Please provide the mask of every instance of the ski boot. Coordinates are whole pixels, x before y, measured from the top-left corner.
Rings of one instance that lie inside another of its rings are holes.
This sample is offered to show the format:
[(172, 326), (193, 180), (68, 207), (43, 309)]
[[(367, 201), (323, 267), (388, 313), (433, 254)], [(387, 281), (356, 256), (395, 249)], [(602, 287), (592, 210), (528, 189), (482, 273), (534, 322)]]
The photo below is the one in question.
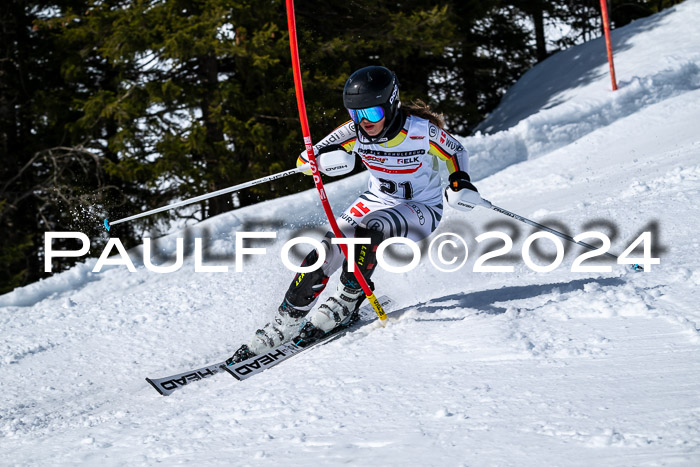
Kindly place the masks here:
[(327, 333), (339, 326), (345, 326), (349, 324), (353, 316), (357, 316), (357, 311), (365, 296), (362, 289), (351, 286), (357, 284), (354, 278), (349, 282), (345, 276), (341, 275), (341, 280), (335, 293), (327, 298), (325, 302), (321, 304), (311, 317), (310, 322), (314, 327), (323, 332)]
[[(339, 283), (336, 292), (327, 298), (325, 302), (318, 307), (309, 321), (311, 325), (325, 334), (330, 332), (337, 327), (349, 326), (352, 320), (358, 320), (357, 312), (365, 296), (354, 274), (348, 271), (347, 259), (343, 265)], [(355, 236), (370, 239), (372, 243), (360, 245), (357, 263), (360, 272), (367, 281), (370, 288), (374, 289), (373, 283), (369, 280), (375, 269), (376, 263), (376, 249), (383, 239), (383, 232), (375, 230), (371, 230), (361, 226), (356, 229)]]
[(248, 347), (253, 352), (258, 355), (266, 352), (274, 348), (287, 342), (298, 333), (304, 322), (307, 311), (297, 309), (288, 303), (286, 299), (279, 308), (277, 314), (271, 322), (265, 325), (262, 329), (258, 329)]
[[(329, 280), (322, 267), (309, 273), (297, 273), (287, 291), (284, 299), (272, 321), (257, 331), (246, 348), (253, 355), (261, 355), (289, 341), (298, 334), (305, 321), (303, 320), (313, 306)], [(312, 250), (302, 262), (302, 266), (316, 263), (318, 258), (318, 251)]]
[(236, 351), (232, 357), (227, 360), (227, 365), (240, 362), (255, 356), (263, 354), (288, 341), (298, 333), (303, 324), (305, 316), (308, 312), (298, 310), (291, 306), (285, 299), (280, 306), (276, 315), (273, 320), (265, 325), (262, 329), (258, 329), (248, 345), (243, 345)]
[[(359, 320), (359, 307), (365, 294), (359, 289), (362, 294), (360, 298), (353, 304), (335, 296), (329, 297), (325, 303), (321, 305), (314, 315), (311, 321), (307, 321), (300, 330), (298, 335), (291, 340), (300, 347), (305, 347), (317, 341), (331, 333), (352, 325)], [(343, 293), (344, 298), (349, 296)]]

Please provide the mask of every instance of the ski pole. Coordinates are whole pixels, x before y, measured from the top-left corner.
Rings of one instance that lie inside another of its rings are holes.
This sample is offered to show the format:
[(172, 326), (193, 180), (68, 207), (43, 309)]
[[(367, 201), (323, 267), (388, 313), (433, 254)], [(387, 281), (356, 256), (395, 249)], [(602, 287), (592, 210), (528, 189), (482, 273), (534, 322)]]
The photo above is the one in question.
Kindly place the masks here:
[[(480, 206), (500, 213), (519, 221), (550, 233), (570, 242), (592, 250), (599, 249), (585, 242), (575, 240), (571, 236), (553, 229), (515, 213), (502, 208), (481, 197), (478, 192), (470, 190), (462, 190), (455, 192), (445, 188), (445, 194), (448, 204), (457, 209), (466, 210), (470, 210), (475, 206)], [(644, 269), (640, 264), (633, 264), (632, 267), (635, 271), (643, 271)], [(606, 251), (604, 255), (617, 260), (618, 257)]]
[[(311, 166), (314, 182), (326, 215), (334, 234), (338, 238), (344, 237), (337, 224), (320, 177), (316, 159), (311, 140), (303, 92), (297, 43), (294, 9), (294, 0), (286, 0), (286, 4), (292, 65), (297, 102), (305, 146), (309, 162)], [(385, 324), (387, 317), (379, 301), (375, 296), (359, 268), (355, 265), (354, 274), (365, 295), (377, 314), (381, 323)], [(346, 258), (348, 258), (348, 251), (346, 245), (340, 244), (341, 249)]]
[[(486, 200), (482, 200), (486, 203), (481, 205), (490, 209), (537, 228), (546, 231), (566, 240), (592, 250), (596, 250), (597, 248), (583, 241), (577, 241), (572, 237), (568, 235), (519, 215), (515, 213), (511, 212), (493, 204)], [(636, 271), (643, 271), (643, 267), (639, 264), (635, 264), (630, 267)], [(604, 255), (617, 260), (618, 256), (605, 251)]]
[(105, 217), (104, 222), (104, 227), (109, 231), (112, 226), (132, 220), (148, 216), (154, 214), (194, 203), (214, 197), (228, 193), (233, 192), (256, 185), (276, 180), (280, 178), (310, 170), (310, 164), (304, 164), (304, 165), (285, 171), (270, 175), (254, 180), (206, 194), (195, 197), (174, 203), (169, 205), (154, 209), (135, 215), (109, 222)]

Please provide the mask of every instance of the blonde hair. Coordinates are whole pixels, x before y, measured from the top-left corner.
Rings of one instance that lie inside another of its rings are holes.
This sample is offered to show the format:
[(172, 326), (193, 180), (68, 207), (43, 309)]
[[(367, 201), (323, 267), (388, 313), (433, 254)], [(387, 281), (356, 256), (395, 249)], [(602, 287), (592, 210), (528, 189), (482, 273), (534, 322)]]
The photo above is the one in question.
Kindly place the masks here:
[(445, 126), (444, 115), (436, 112), (429, 107), (426, 103), (419, 99), (418, 99), (408, 104), (403, 104), (402, 107), (407, 115), (411, 115), (428, 120), (440, 128), (444, 130)]

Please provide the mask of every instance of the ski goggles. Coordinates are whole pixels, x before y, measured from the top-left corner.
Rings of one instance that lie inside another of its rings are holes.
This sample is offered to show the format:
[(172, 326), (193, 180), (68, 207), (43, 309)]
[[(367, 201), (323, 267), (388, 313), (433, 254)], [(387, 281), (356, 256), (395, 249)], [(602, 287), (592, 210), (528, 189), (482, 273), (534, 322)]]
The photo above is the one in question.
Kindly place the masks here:
[(362, 109), (347, 109), (350, 115), (352, 120), (356, 123), (360, 123), (362, 119), (366, 119), (372, 123), (376, 123), (380, 121), (385, 116), (383, 106), (376, 106)]

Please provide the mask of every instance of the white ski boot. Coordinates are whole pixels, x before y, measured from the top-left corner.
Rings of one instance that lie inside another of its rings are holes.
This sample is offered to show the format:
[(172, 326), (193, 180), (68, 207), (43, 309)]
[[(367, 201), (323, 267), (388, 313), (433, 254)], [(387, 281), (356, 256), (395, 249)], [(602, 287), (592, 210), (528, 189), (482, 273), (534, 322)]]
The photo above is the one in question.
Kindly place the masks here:
[(251, 352), (256, 355), (260, 355), (282, 344), (287, 342), (297, 335), (304, 323), (304, 319), (307, 312), (298, 310), (293, 307), (285, 300), (279, 308), (277, 313), (273, 320), (262, 328), (257, 330), (248, 347)]
[(327, 298), (312, 315), (310, 321), (315, 328), (327, 333), (336, 327), (348, 324), (352, 318), (353, 314), (358, 308), (364, 296), (363, 290), (350, 287), (341, 281), (338, 285), (336, 292)]

